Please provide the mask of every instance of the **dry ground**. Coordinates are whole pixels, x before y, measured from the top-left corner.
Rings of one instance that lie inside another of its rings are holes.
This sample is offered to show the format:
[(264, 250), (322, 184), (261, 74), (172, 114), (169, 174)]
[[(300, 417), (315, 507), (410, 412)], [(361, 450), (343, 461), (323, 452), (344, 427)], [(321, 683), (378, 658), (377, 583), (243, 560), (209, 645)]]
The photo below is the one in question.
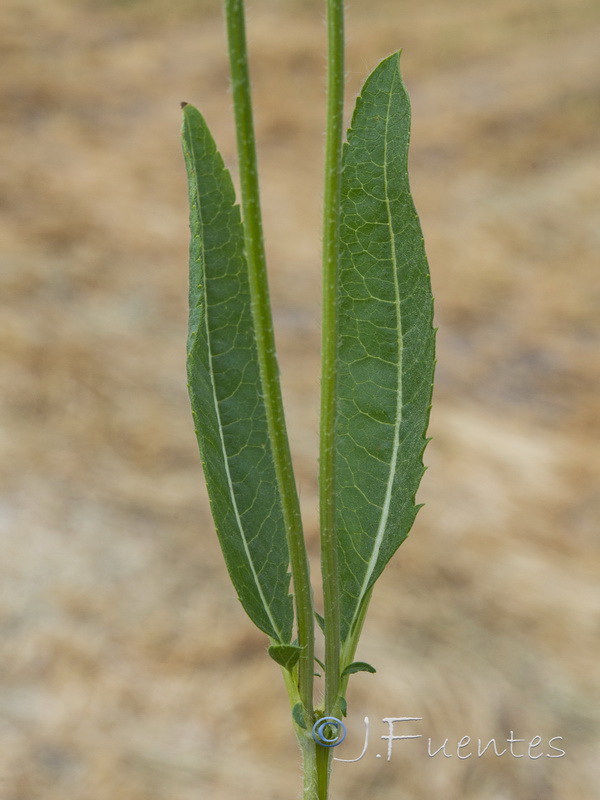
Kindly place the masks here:
[[(93, 2), (86, 0), (4, 0), (1, 10), (0, 133), (1, 384), (0, 800), (283, 800), (299, 793), (298, 758), (277, 671), (234, 597), (213, 535), (185, 391), (184, 360), (187, 229), (186, 192), (178, 139), (180, 100), (192, 101), (203, 109), (229, 164), (235, 163), (222, 19), (216, 2)], [(600, 782), (598, 639), (600, 625), (598, 344), (600, 9), (596, 0), (421, 0), (410, 3), (354, 0), (349, 19), (349, 98), (379, 58), (402, 46), (404, 74), (414, 102), (412, 182), (428, 245), (439, 329), (439, 361), (428, 471), (420, 495), (427, 505), (376, 593), (360, 654), (377, 665), (377, 675), (357, 675), (350, 696), (350, 732), (344, 758), (359, 754), (364, 715), (371, 717), (372, 745), (360, 764), (337, 764), (333, 797), (393, 800), (595, 800)], [(316, 557), (316, 484), (319, 324), (319, 231), (324, 85), (324, 34), (321, 3), (256, 0), (251, 7), (251, 42), (271, 275), (286, 400), (312, 555)], [(414, 732), (455, 743), (463, 736), (532, 738), (564, 736), (564, 758), (428, 757), (422, 740), (401, 743), (389, 764), (379, 759), (384, 716), (423, 716)]]

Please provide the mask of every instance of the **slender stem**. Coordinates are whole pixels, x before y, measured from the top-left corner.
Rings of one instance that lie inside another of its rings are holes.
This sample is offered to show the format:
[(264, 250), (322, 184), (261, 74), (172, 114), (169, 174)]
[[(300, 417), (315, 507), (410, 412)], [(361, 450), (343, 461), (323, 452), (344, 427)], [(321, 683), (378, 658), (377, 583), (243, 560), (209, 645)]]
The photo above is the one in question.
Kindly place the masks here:
[(318, 790), (317, 750), (317, 744), (313, 741), (306, 740), (302, 743), (303, 761), (303, 800), (321, 800)]
[(331, 765), (331, 748), (316, 745), (316, 761), (317, 783), (317, 796), (318, 800), (327, 800)]
[(304, 782), (303, 800), (327, 800), (332, 756), (331, 749), (317, 744), (312, 740), (305, 739), (302, 743)]
[(225, 0), (226, 17), (238, 150), (245, 238), (253, 316), (255, 325), (259, 363), (269, 432), (278, 484), (281, 493), (295, 597), (299, 645), (304, 648), (299, 662), (299, 691), (301, 699), (309, 714), (313, 711), (314, 629), (313, 606), (308, 561), (302, 528), (299, 503), (286, 430), (276, 354), (268, 286), (259, 194), (256, 151), (250, 87), (243, 0)]
[(327, 120), (325, 163), (325, 184), (323, 230), (323, 283), (320, 471), (321, 554), (325, 618), (325, 714), (331, 714), (337, 702), (340, 682), (340, 620), (336, 533), (335, 526), (334, 445), (334, 424), (336, 408), (336, 297), (340, 224), (340, 201), (344, 76), (344, 13), (343, 0), (327, 0), (328, 53)]

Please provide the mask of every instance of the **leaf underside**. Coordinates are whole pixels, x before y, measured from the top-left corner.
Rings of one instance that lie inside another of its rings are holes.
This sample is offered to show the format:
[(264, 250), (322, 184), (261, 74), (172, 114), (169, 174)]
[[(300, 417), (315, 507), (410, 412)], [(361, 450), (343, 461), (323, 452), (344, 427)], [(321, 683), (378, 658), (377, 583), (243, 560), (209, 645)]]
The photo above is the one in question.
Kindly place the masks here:
[(183, 109), (183, 147), (188, 177), (191, 234), (190, 257), (189, 327), (187, 352), (188, 384), (194, 420), (214, 521), (229, 573), (243, 607), (257, 626), (277, 642), (290, 642), (294, 612), (289, 591), (289, 558), (280, 495), (278, 490), (264, 407), (245, 258), (243, 229), (232, 182), (201, 113), (188, 104)]
[(410, 193), (407, 168), (410, 121), (409, 100), (400, 75), (398, 53), (384, 60), (368, 79), (357, 102), (343, 157), (340, 270), (338, 283), (337, 380), (337, 404), (335, 430), (336, 521), (339, 545), (339, 575), (341, 595), (341, 639), (346, 642), (359, 625), (362, 607), (373, 584), (410, 529), (416, 515), (415, 495), (424, 471), (422, 460), (431, 401), (434, 366), (435, 334), (432, 326), (433, 310), (429, 273), (420, 225)]

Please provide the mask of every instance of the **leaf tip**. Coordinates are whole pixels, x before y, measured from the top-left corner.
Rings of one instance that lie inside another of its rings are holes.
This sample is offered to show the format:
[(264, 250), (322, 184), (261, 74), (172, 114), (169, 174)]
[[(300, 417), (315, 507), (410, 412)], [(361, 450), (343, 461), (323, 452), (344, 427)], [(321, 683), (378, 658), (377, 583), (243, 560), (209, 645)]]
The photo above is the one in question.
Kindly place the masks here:
[(317, 622), (320, 628), (323, 633), (325, 632), (325, 621), (323, 616), (316, 611), (314, 613)]
[(185, 101), (181, 101), (180, 104), (181, 109), (184, 109), (188, 104), (189, 103)]

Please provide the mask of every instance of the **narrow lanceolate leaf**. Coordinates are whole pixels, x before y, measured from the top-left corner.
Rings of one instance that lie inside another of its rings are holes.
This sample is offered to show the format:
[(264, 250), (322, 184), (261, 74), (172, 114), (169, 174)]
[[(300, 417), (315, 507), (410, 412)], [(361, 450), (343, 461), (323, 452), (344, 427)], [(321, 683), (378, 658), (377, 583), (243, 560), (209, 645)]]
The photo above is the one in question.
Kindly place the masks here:
[(399, 73), (399, 53), (384, 60), (367, 80), (357, 104), (343, 157), (340, 264), (338, 290), (337, 408), (335, 434), (336, 521), (339, 546), (339, 571), (341, 590), (341, 640), (347, 642), (360, 622), (361, 610), (370, 588), (411, 528), (418, 509), (414, 498), (424, 470), (422, 461), (431, 400), (434, 365), (433, 305), (428, 268), (419, 221), (410, 195), (407, 167), (410, 121), (409, 100)]
[(190, 309), (188, 343), (188, 380), (192, 409), (214, 520), (228, 569), (242, 605), (256, 625), (277, 642), (290, 642), (294, 609), (289, 594), (288, 554), (281, 500), (276, 480), (264, 406), (245, 259), (243, 229), (231, 179), (201, 114), (188, 104), (183, 109), (183, 149), (188, 174), (191, 236), (190, 253)]

